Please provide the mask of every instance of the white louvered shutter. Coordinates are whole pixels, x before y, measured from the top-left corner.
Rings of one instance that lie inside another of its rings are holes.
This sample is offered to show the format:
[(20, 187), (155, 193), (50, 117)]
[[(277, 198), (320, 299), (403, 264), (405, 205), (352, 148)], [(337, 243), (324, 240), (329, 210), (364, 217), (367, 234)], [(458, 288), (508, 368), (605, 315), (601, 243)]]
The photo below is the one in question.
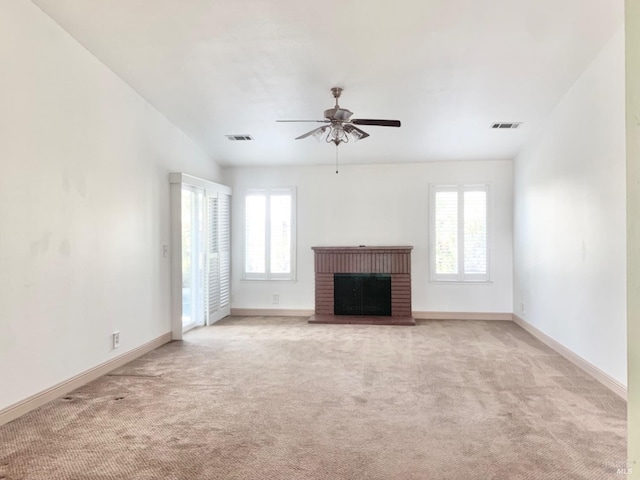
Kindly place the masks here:
[(435, 265), (435, 271), (437, 279), (449, 276), (458, 276), (459, 255), (458, 243), (459, 228), (458, 221), (458, 193), (454, 188), (435, 192), (435, 195)]
[(218, 225), (218, 199), (217, 195), (207, 195), (207, 270), (206, 274), (207, 282), (207, 301), (208, 305), (207, 312), (207, 324), (211, 324), (217, 320), (217, 316), (220, 306), (220, 267), (218, 247), (219, 230)]
[(464, 191), (464, 275), (477, 275), (486, 276), (487, 272), (487, 192), (483, 190)]
[(230, 314), (231, 275), (231, 227), (230, 222), (231, 196), (226, 194), (220, 194), (219, 199), (219, 230), (218, 234), (220, 267), (220, 310), (224, 317)]
[(432, 185), (431, 262), (431, 279), (437, 281), (483, 282), (489, 280), (489, 230), (488, 226), (489, 210), (489, 185)]

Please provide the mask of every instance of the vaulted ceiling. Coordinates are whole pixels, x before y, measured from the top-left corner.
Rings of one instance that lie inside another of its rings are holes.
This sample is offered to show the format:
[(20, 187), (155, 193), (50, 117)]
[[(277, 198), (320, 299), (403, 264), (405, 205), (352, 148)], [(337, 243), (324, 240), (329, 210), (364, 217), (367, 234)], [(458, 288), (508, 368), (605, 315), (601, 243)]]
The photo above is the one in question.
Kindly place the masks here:
[[(32, 0), (38, 6), (221, 164), (230, 166), (259, 165), (323, 164), (335, 161), (335, 147), (311, 139), (293, 140), (318, 124), (276, 124), (275, 119), (321, 119), (324, 110), (334, 105), (329, 89), (335, 85), (345, 88), (339, 105), (355, 112), (353, 117), (401, 119), (402, 128), (363, 127), (371, 136), (357, 143), (339, 146), (342, 163), (385, 163), (469, 159), (509, 159), (515, 156), (623, 21), (623, 0), (328, 0), (321, 2), (284, 0)], [(521, 129), (491, 130), (492, 122), (523, 122)], [(228, 141), (226, 134), (251, 134), (255, 140), (247, 142)]]

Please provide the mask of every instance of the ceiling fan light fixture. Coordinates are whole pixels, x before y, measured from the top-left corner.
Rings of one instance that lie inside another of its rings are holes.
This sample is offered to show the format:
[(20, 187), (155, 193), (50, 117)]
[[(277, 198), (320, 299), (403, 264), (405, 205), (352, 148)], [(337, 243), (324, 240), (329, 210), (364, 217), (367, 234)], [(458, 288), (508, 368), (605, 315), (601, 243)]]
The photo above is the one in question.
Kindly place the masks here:
[(336, 124), (331, 126), (331, 130), (326, 139), (327, 143), (333, 143), (337, 145), (341, 143), (347, 143), (349, 140), (342, 125), (340, 124)]
[(324, 139), (327, 131), (330, 127), (328, 125), (317, 129), (316, 130), (312, 135), (318, 142), (322, 142)]
[(365, 137), (363, 136), (357, 132), (353, 131), (351, 132), (349, 132), (348, 136), (350, 139), (350, 140), (354, 142), (354, 143), (363, 138)]
[(348, 124), (344, 125), (343, 129), (346, 133), (349, 140), (356, 142), (361, 139), (365, 138), (369, 136), (366, 132), (352, 125)]

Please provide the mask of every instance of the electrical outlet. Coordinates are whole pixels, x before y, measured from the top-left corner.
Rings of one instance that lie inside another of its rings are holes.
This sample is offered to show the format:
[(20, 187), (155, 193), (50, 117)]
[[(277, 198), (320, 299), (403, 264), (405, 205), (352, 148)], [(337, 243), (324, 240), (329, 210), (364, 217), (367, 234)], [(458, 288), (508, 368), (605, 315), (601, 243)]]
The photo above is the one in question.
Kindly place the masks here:
[(117, 349), (120, 345), (120, 333), (121, 332), (117, 331), (113, 333), (112, 337), (113, 345), (113, 349)]
[(279, 294), (273, 294), (272, 301), (273, 304), (279, 304)]
[(169, 246), (167, 245), (163, 245), (162, 250), (162, 252), (163, 258), (167, 258), (169, 253)]
[(525, 313), (525, 303), (523, 302), (521, 302), (521, 313)]

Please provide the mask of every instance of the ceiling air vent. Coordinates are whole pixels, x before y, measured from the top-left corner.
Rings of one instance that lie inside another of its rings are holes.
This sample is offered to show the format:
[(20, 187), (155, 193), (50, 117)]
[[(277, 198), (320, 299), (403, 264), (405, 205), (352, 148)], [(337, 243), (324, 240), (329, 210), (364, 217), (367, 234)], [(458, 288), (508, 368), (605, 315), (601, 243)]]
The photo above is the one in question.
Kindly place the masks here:
[(247, 134), (243, 134), (241, 135), (224, 135), (231, 141), (249, 141), (253, 140), (252, 136)]
[(511, 122), (509, 123), (503, 122), (499, 123), (493, 123), (491, 126), (492, 129), (515, 129), (519, 128), (522, 124), (522, 122)]

